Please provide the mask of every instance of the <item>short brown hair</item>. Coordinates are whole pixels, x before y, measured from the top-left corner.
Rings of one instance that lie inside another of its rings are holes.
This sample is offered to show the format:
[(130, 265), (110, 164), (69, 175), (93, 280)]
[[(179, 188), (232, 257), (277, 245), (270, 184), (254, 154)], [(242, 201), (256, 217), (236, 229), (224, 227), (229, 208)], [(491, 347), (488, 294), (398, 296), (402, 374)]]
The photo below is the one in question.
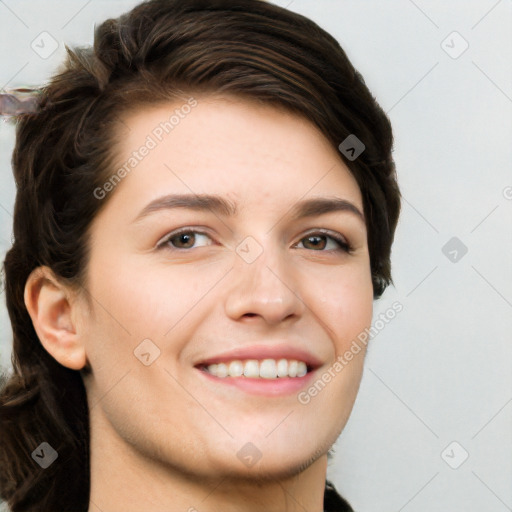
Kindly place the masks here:
[[(400, 208), (400, 198), (392, 156), (391, 124), (336, 40), (308, 18), (260, 0), (150, 0), (117, 19), (109, 19), (96, 28), (93, 48), (69, 49), (66, 64), (42, 90), (38, 112), (16, 117), (16, 144), (12, 160), (17, 189), (14, 217), (14, 243), (4, 262), (7, 305), (13, 329), (13, 376), (4, 376), (0, 388), (0, 494), (14, 512), (34, 510), (87, 510), (90, 478), (88, 414), (85, 389), (80, 373), (61, 366), (41, 346), (23, 301), (24, 286), (31, 271), (44, 264), (73, 286), (82, 284), (86, 273), (89, 247), (88, 227), (107, 200), (99, 201), (92, 192), (113, 174), (115, 138), (120, 114), (145, 104), (162, 102), (195, 92), (232, 95), (285, 109), (302, 116), (316, 125), (335, 148), (351, 134), (364, 143), (365, 151), (354, 161), (341, 156), (360, 186), (366, 219), (374, 297), (378, 298), (391, 281), (390, 252)], [(58, 462), (42, 472), (29, 455), (44, 439), (59, 452)]]

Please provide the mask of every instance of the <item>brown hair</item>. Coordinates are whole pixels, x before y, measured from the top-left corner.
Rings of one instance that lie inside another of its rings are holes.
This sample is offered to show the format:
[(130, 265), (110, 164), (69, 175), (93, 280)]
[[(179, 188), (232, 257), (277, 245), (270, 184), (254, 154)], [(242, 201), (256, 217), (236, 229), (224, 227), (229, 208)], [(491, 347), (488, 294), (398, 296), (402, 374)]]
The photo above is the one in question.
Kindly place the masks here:
[[(352, 133), (365, 144), (365, 151), (353, 161), (342, 156), (361, 188), (367, 227), (374, 295), (377, 299), (391, 281), (390, 251), (401, 205), (392, 156), (392, 133), (389, 121), (335, 39), (309, 19), (260, 0), (150, 0), (117, 19), (109, 19), (96, 28), (93, 48), (69, 49), (66, 64), (41, 91), (38, 112), (16, 116), (16, 142), (12, 162), (17, 189), (14, 217), (14, 242), (4, 261), (6, 299), (13, 330), (13, 375), (3, 375), (0, 384), (0, 495), (14, 511), (87, 511), (89, 496), (89, 422), (85, 390), (81, 373), (62, 366), (46, 352), (39, 341), (24, 303), (24, 287), (30, 273), (39, 266), (49, 266), (59, 278), (78, 289), (85, 284), (89, 250), (88, 226), (108, 199), (101, 201), (92, 192), (113, 174), (115, 136), (120, 114), (145, 104), (165, 101), (193, 93), (220, 93), (253, 100), (292, 111), (314, 122), (335, 148)], [(44, 441), (58, 452), (58, 460), (43, 470), (30, 455)]]

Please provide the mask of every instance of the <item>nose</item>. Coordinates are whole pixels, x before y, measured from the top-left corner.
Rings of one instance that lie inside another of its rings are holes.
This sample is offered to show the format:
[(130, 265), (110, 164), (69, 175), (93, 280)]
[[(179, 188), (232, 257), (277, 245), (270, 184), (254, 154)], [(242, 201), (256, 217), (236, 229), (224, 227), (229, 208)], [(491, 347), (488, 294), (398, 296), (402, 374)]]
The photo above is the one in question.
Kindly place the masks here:
[(299, 318), (304, 313), (305, 305), (300, 297), (298, 284), (290, 268), (286, 264), (286, 254), (277, 250), (272, 251), (266, 247), (255, 261), (249, 262), (236, 253), (234, 267), (230, 274), (230, 285), (226, 291), (225, 298), (225, 309), (227, 316), (236, 321), (255, 322), (259, 321), (272, 325), (276, 325), (286, 320)]

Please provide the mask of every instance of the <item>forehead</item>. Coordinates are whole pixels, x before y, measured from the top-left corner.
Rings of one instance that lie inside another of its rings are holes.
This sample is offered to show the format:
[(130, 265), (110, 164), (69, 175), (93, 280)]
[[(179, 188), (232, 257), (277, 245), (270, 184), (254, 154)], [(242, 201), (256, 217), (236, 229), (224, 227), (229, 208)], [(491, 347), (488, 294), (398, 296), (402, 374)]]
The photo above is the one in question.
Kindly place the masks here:
[(256, 202), (267, 202), (275, 207), (280, 202), (295, 201), (308, 195), (341, 195), (362, 208), (360, 191), (355, 180), (343, 162), (337, 150), (315, 125), (298, 115), (270, 106), (230, 97), (197, 96), (167, 103), (139, 108), (123, 116), (116, 151), (117, 169), (124, 168), (122, 183), (117, 186), (116, 195), (120, 193), (133, 204), (167, 193), (209, 193), (222, 194), (234, 202), (246, 205)]

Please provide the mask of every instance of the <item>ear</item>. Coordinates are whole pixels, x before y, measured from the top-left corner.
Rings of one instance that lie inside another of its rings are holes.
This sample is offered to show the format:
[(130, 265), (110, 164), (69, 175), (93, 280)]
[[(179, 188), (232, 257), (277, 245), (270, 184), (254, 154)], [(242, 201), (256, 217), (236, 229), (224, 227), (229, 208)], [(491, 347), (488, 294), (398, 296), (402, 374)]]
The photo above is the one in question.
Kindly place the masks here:
[(87, 363), (85, 348), (75, 321), (76, 313), (73, 308), (77, 308), (78, 304), (72, 300), (73, 296), (72, 291), (58, 280), (55, 275), (49, 267), (39, 267), (30, 274), (25, 285), (24, 298), (25, 304), (41, 343), (49, 354), (62, 365), (71, 369), (78, 370), (82, 369)]

